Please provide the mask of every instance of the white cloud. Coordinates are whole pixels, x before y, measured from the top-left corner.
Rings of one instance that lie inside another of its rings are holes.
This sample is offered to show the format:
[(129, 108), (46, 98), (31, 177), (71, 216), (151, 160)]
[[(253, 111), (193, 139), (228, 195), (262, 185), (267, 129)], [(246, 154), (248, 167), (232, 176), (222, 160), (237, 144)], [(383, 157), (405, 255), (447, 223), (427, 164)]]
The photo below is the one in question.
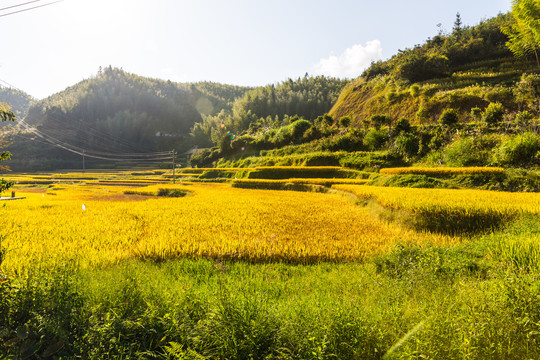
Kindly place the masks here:
[(341, 55), (337, 56), (333, 55), (325, 59), (321, 59), (318, 63), (314, 65), (314, 72), (318, 74), (336, 77), (344, 77), (351, 78), (359, 76), (370, 64), (373, 61), (380, 60), (382, 57), (382, 51), (381, 42), (378, 40), (367, 41), (366, 46), (358, 44), (346, 49)]
[(165, 80), (170, 80), (175, 82), (179, 82), (181, 78), (179, 75), (177, 75), (173, 68), (167, 67), (168, 68), (163, 68), (159, 70), (159, 75), (158, 77)]

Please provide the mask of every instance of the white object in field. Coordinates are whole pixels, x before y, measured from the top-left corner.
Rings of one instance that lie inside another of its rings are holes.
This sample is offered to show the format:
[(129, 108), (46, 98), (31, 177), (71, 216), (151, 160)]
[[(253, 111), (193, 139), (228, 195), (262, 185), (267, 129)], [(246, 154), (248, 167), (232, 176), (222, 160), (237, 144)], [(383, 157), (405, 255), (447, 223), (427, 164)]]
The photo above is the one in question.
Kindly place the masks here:
[(44, 195), (46, 194), (42, 194), (42, 197), (46, 196)]
[(83, 204), (82, 205), (82, 210), (85, 211), (86, 210), (86, 206)]

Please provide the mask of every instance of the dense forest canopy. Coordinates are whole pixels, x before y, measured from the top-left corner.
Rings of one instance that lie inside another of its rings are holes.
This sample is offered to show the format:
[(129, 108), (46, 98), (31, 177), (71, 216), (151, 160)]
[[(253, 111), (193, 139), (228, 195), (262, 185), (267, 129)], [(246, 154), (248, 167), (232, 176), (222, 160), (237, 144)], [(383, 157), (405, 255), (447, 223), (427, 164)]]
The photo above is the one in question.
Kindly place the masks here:
[(257, 88), (247, 92), (235, 101), (232, 108), (232, 112), (222, 111), (216, 116), (205, 116), (202, 123), (195, 124), (192, 133), (195, 142), (203, 147), (218, 143), (226, 132), (240, 133), (246, 130), (251, 126), (257, 126), (263, 123), (276, 125), (283, 123), (287, 124), (288, 120), (282, 121), (290, 116), (298, 116), (303, 118), (312, 119), (329, 111), (348, 81), (340, 79), (321, 76), (311, 77), (307, 75), (296, 80), (289, 79), (276, 85), (271, 85)]
[(171, 141), (162, 141), (160, 134), (168, 134), (179, 139), (188, 133), (194, 122), (201, 120), (200, 115), (193, 105), (190, 91), (171, 82), (150, 79), (127, 73), (119, 69), (107, 67), (95, 77), (82, 82), (48, 98), (37, 102), (31, 106), (25, 122), (58, 139), (66, 139), (82, 148), (121, 152), (139, 152), (156, 151), (171, 146)]

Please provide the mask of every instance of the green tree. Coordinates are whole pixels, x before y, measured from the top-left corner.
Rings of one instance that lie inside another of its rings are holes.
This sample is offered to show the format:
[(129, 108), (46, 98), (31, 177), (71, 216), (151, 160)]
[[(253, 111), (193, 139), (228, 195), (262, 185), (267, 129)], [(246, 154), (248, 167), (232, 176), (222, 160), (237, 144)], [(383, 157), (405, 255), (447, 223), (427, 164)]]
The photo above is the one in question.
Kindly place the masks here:
[(382, 148), (388, 140), (388, 135), (385, 131), (378, 129), (371, 129), (365, 136), (363, 140), (364, 145), (366, 146), (372, 151), (378, 150)]
[(513, 90), (514, 95), (520, 109), (524, 109), (527, 108), (536, 114), (540, 112), (540, 75), (534, 74), (523, 74), (519, 82), (517, 82)]
[(395, 126), (394, 131), (397, 134), (404, 133), (408, 133), (411, 131), (411, 127), (410, 123), (408, 119), (401, 117), (397, 122)]
[(509, 26), (501, 27), (501, 31), (508, 36), (509, 40), (506, 44), (515, 56), (522, 57), (534, 53), (538, 65), (540, 68), (540, 60), (538, 56), (538, 50), (540, 47), (540, 2), (537, 0), (513, 0), (512, 4), (512, 15), (515, 22)]
[(463, 31), (461, 16), (459, 12), (456, 15), (456, 17), (453, 28), (453, 35), (455, 35), (458, 39), (462, 37), (461, 36)]

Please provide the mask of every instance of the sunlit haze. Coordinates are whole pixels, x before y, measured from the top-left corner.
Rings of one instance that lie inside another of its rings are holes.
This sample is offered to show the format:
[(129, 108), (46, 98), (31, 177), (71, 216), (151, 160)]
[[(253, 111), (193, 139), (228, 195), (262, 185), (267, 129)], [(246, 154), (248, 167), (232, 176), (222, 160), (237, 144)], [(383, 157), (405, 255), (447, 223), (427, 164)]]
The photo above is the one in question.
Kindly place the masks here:
[[(406, 2), (395, 0), (364, 1), (342, 0), (329, 1), (285, 0), (233, 0), (229, 1), (215, 0), (66, 0), (52, 5), (1, 17), (3, 54), (0, 60), (0, 79), (38, 98), (46, 97), (97, 73), (99, 67), (111, 65), (140, 75), (180, 82), (212, 81), (240, 85), (264, 85), (302, 76), (306, 73), (352, 78), (358, 76), (371, 61), (390, 57), (399, 50), (414, 46), (437, 34), (437, 23), (450, 32), (457, 12), (461, 14), (464, 25), (471, 25), (510, 9), (510, 0), (449, 1), (445, 0), (415, 0)], [(0, 9), (25, 2), (20, 0), (2, 0)], [(53, 0), (43, 0), (30, 5), (44, 4)], [(3, 9), (0, 15), (11, 12)]]

